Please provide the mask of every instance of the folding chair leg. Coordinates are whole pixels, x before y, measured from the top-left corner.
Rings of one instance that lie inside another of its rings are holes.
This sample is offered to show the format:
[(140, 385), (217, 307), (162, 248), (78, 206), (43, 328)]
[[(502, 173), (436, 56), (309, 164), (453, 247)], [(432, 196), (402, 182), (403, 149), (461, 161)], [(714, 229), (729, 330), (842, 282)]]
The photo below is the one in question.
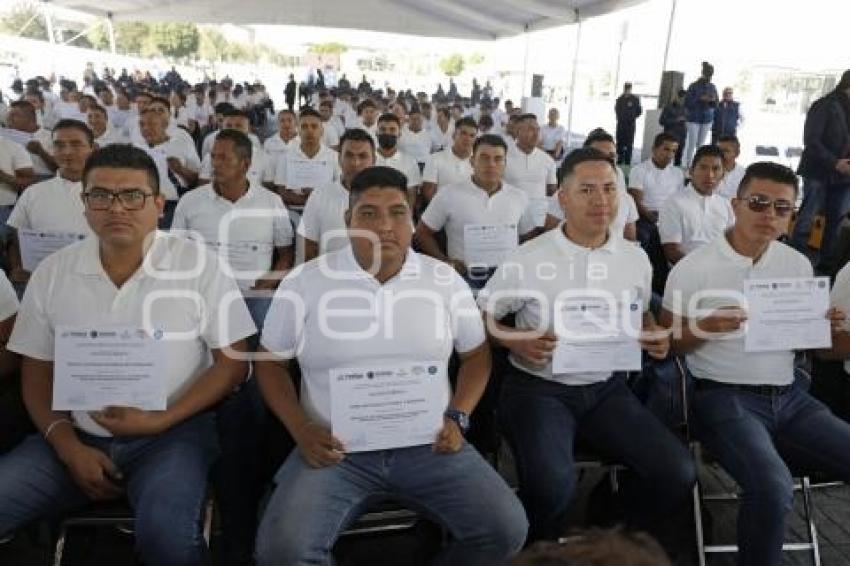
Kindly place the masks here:
[(699, 566), (706, 566), (706, 558), (702, 517), (701, 500), (699, 489), (699, 483), (695, 482), (692, 490), (696, 540)]
[(63, 557), (65, 544), (66, 542), (67, 529), (64, 525), (60, 527), (59, 535), (56, 542), (54, 553), (53, 566), (61, 566)]
[(811, 493), (810, 488), (810, 480), (808, 476), (804, 476), (801, 481), (801, 493), (805, 519), (807, 523), (808, 536), (811, 547), (812, 561), (815, 566), (820, 566), (819, 546), (816, 528), (812, 514), (812, 508), (810, 498)]

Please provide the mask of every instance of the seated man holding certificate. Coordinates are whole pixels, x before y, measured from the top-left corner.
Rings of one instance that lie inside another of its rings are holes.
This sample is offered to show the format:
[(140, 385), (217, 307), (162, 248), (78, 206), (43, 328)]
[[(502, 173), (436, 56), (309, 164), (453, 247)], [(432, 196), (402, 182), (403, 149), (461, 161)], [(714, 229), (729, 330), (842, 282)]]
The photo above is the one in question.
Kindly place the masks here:
[[(519, 247), (497, 269), (478, 298), (492, 342), (509, 350), (509, 371), (504, 377), (498, 415), (518, 463), (519, 492), (530, 521), (529, 540), (554, 539), (564, 535), (565, 523), (577, 482), (573, 451), (577, 433), (587, 439), (592, 450), (632, 469), (641, 482), (628, 520), (650, 529), (685, 502), (695, 479), (694, 465), (686, 448), (643, 405), (627, 386), (622, 371), (641, 369), (642, 349), (655, 359), (663, 359), (669, 350), (669, 333), (657, 326), (648, 310), (651, 292), (651, 267), (644, 252), (611, 229), (619, 199), (613, 159), (592, 147), (573, 151), (562, 164), (562, 182), (558, 195), (567, 220), (561, 226)], [(510, 314), (515, 314), (515, 327), (501, 323)]]
[[(452, 544), (443, 550), (440, 563), (489, 566), (503, 564), (522, 547), (528, 525), (520, 504), (503, 480), (463, 437), (470, 415), (483, 392), (490, 372), (490, 354), (480, 316), (468, 287), (450, 267), (411, 250), (412, 218), (404, 175), (388, 167), (372, 167), (358, 174), (350, 185), (350, 205), (345, 217), (352, 244), (303, 265), (282, 281), (264, 325), (257, 374), (266, 403), (293, 436), (298, 445), (275, 475), (275, 488), (258, 531), (257, 554), (259, 566), (290, 564), (328, 564), (335, 539), (372, 503), (387, 498), (399, 499), (442, 523), (451, 535)], [(457, 385), (452, 395), (446, 368), (453, 348), (462, 358)], [(297, 359), (302, 371), (300, 402), (288, 372), (287, 361)]]
[(127, 145), (110, 145), (91, 154), (82, 175), (85, 215), (95, 235), (51, 255), (33, 272), (7, 348), (22, 355), (23, 398), (39, 434), (33, 435), (0, 459), (0, 537), (40, 517), (67, 512), (93, 501), (126, 496), (135, 511), (136, 549), (146, 565), (206, 565), (208, 554), (201, 527), (208, 473), (219, 452), (214, 417), (209, 409), (245, 380), (249, 364), (225, 353), (245, 351), (244, 338), (256, 332), (234, 280), (224, 275), (216, 259), (195, 242), (155, 231), (164, 206), (156, 165), (143, 150)]
[[(529, 207), (529, 198), (526, 192), (502, 181), (506, 165), (507, 145), (500, 135), (485, 134), (474, 141), (472, 159), (473, 175), (436, 193), (424, 212), (416, 230), (416, 241), (424, 253), (451, 265), (465, 278), (472, 288), (480, 289), (506, 255), (515, 249), (524, 238), (533, 235), (535, 227), (533, 211)], [(445, 228), (448, 252), (443, 254), (435, 234)]]
[(59, 169), (55, 177), (30, 186), (21, 194), (7, 222), (15, 232), (9, 256), (11, 282), (18, 284), (25, 284), (31, 273), (42, 259), (51, 253), (90, 234), (91, 230), (84, 215), (81, 178), (86, 160), (94, 149), (93, 133), (85, 124), (76, 120), (64, 119), (58, 122), (53, 133), (54, 156)]
[(685, 256), (671, 271), (665, 291), (661, 323), (673, 329), (673, 348), (684, 355), (696, 382), (693, 404), (698, 438), (743, 490), (738, 517), (739, 564), (767, 566), (780, 565), (787, 516), (793, 505), (793, 479), (785, 458), (805, 468), (828, 472), (850, 481), (850, 425), (834, 416), (826, 407), (807, 392), (806, 378), (795, 375), (794, 350), (831, 347), (831, 330), (840, 326), (845, 314), (839, 309), (829, 307), (829, 286), (826, 278), (815, 278), (807, 257), (775, 239), (787, 231), (798, 190), (798, 181), (793, 171), (779, 164), (762, 162), (749, 166), (732, 202), (737, 222), (725, 235)]

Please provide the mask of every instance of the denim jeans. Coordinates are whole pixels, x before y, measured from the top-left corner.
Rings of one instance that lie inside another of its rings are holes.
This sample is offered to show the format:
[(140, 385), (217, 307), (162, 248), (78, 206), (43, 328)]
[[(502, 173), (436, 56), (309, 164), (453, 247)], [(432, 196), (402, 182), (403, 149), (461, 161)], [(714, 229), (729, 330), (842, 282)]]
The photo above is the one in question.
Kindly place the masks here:
[(690, 167), (695, 153), (698, 148), (705, 144), (712, 127), (712, 122), (701, 124), (702, 123), (687, 122), (687, 133), (686, 148), (683, 156), (685, 166)]
[[(202, 413), (159, 435), (146, 437), (107, 438), (94, 436), (78, 431), (78, 436), (82, 442), (107, 454), (125, 476), (127, 497), (135, 512), (136, 549), (145, 564), (168, 566), (199, 565), (208, 563), (208, 549), (201, 533), (208, 472), (218, 453), (214, 420), (211, 413)], [(51, 515), (67, 513), (90, 502), (82, 490), (77, 486), (51, 446), (38, 433), (30, 436), (12, 451), (0, 457), (0, 535), (11, 532), (34, 520)]]
[(774, 566), (782, 563), (781, 550), (786, 528), (786, 518), (793, 505), (793, 480), (789, 466), (806, 471), (818, 470), (837, 474), (845, 481), (850, 480), (850, 425), (834, 416), (821, 402), (811, 397), (805, 389), (805, 380), (799, 377), (791, 389), (782, 394), (766, 395), (743, 391), (728, 387), (706, 389), (698, 383), (694, 396), (697, 437), (739, 485), (742, 491), (737, 521), (739, 553), (739, 564), (750, 566)]
[(796, 249), (805, 255), (810, 256), (811, 252), (808, 243), (814, 219), (817, 215), (822, 213), (824, 207), (826, 194), (824, 185), (821, 181), (811, 178), (805, 178), (803, 184), (803, 199), (795, 221), (794, 228), (790, 240), (790, 244)]
[(521, 504), (503, 480), (469, 444), (465, 443), (460, 451), (449, 455), (435, 453), (430, 445), (400, 449), (348, 454), (340, 464), (316, 469), (309, 467), (296, 449), (286, 460), (275, 477), (276, 488), (269, 502), (258, 533), (257, 554), (259, 566), (330, 564), (330, 550), (338, 536), (375, 502), (388, 499), (397, 500), (444, 525), (451, 534), (452, 543), (441, 551), (437, 564), (494, 566), (503, 564), (522, 547), (527, 531), (527, 522)]
[(842, 267), (839, 263), (842, 258), (838, 257), (838, 242), (840, 235), (842, 221), (850, 212), (850, 183), (837, 183), (826, 186), (824, 203), (825, 213), (825, 223), (819, 263), (822, 270), (830, 274), (834, 274)]
[(632, 500), (628, 501), (629, 521), (643, 528), (651, 528), (680, 507), (688, 498), (696, 477), (694, 464), (686, 447), (644, 407), (626, 385), (624, 377), (615, 376), (604, 382), (579, 386), (570, 386), (542, 379), (513, 368), (503, 386), (499, 407), (499, 419), (516, 458), (520, 487), (519, 493), (530, 521), (529, 540), (556, 539), (565, 534), (566, 521), (577, 483), (574, 455), (575, 440), (578, 432), (591, 449), (601, 457), (626, 465), (637, 477), (642, 489), (631, 490)]

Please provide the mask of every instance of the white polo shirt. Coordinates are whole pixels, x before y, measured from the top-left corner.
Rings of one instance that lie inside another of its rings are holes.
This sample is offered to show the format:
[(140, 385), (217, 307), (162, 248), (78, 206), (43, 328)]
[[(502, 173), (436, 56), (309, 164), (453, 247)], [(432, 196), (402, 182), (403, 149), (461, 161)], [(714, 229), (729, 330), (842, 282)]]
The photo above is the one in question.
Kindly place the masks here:
[(566, 131), (564, 127), (560, 125), (553, 127), (547, 124), (540, 127), (540, 137), (542, 144), (543, 150), (548, 151), (554, 151), (556, 144), (560, 141), (564, 145), (566, 145)]
[(82, 184), (64, 179), (58, 175), (50, 179), (30, 186), (21, 195), (8, 219), (7, 224), (18, 230), (25, 229), (62, 232), (90, 235), (92, 231), (84, 215), (85, 209), (81, 196)]
[[(831, 293), (831, 304), (840, 308), (846, 313), (850, 311), (850, 264), (846, 264), (837, 274), (835, 280)], [(850, 373), (850, 360), (847, 360), (843, 363), (845, 372)]]
[[(171, 143), (181, 146), (180, 153), (185, 154), (193, 153), (198, 161), (200, 162), (194, 140), (188, 132), (174, 123), (172, 118), (172, 121), (166, 129), (166, 135), (169, 136)], [(139, 121), (136, 120), (131, 123), (135, 126), (135, 130), (131, 130), (129, 137), (130, 143), (138, 146), (147, 145), (139, 129)]]
[[(149, 318), (154, 328), (165, 332), (165, 384), (169, 406), (176, 402), (203, 372), (212, 365), (211, 348), (222, 348), (253, 334), (256, 330), (234, 281), (223, 274), (216, 258), (195, 243), (173, 235), (158, 233), (143, 266), (118, 289), (107, 276), (101, 263), (98, 238), (92, 237), (63, 249), (46, 258), (32, 274), (21, 307), (22, 316), (18, 318), (8, 345), (9, 350), (39, 360), (50, 361), (54, 360), (55, 330), (58, 326), (89, 328), (108, 325), (143, 328), (147, 298), (153, 293), (164, 295), (147, 305)], [(86, 412), (73, 412), (76, 426), (89, 433), (100, 436), (110, 436), (109, 432), (95, 423)], [(184, 333), (197, 332), (197, 338), (169, 339), (168, 333)], [(198, 274), (188, 277), (164, 277), (156, 272)]]
[(507, 153), (504, 177), (506, 182), (526, 192), (529, 198), (530, 210), (532, 214), (537, 210), (535, 221), (537, 226), (542, 226), (545, 221), (545, 200), (547, 196), (546, 185), (557, 185), (556, 165), (553, 159), (541, 149), (535, 147), (530, 153), (526, 153), (514, 145)]
[(402, 134), (399, 138), (399, 149), (411, 157), (418, 163), (425, 163), (431, 152), (431, 134), (424, 125), (419, 132), (413, 132), (406, 125), (403, 130)]
[[(0, 170), (9, 175), (14, 175), (17, 170), (33, 168), (33, 163), (29, 153), (20, 145), (1, 137), (0, 138)], [(0, 183), (0, 206), (9, 206), (14, 204), (18, 198), (18, 194), (16, 190), (10, 186), (4, 183)]]
[[(336, 180), (339, 176), (340, 172), (339, 165), (339, 154), (335, 151), (325, 146), (320, 146), (320, 150), (312, 157), (307, 156), (302, 150), (299, 145), (283, 153), (278, 153), (274, 161), (274, 165), (275, 171), (273, 179), (274, 184), (280, 186), (286, 186), (287, 189), (298, 189), (306, 187), (289, 187), (289, 169), (293, 167), (293, 163), (299, 161), (311, 161), (317, 166), (321, 166), (325, 171), (325, 176), (328, 181)], [(308, 187), (315, 189), (319, 187)]]
[[(621, 237), (627, 224), (637, 222), (639, 215), (636, 204), (633, 197), (627, 193), (618, 191), (618, 208), (617, 215), (611, 225), (611, 231)], [(548, 214), (561, 221), (565, 220), (565, 215), (563, 210), (560, 205), (557, 192), (549, 198), (549, 205)]]
[[(185, 144), (177, 138), (171, 137), (166, 141), (152, 147), (145, 143), (137, 146), (145, 151), (151, 156), (158, 168), (160, 180), (160, 190), (167, 200), (179, 200), (178, 190), (170, 179), (167, 159), (173, 157), (179, 160), (182, 165), (196, 172), (200, 171), (200, 161), (194, 147), (187, 148)], [(181, 184), (186, 185), (186, 180), (172, 172)]]
[[(33, 139), (39, 142), (47, 153), (51, 155), (54, 153), (52, 137), (52, 133), (51, 131), (41, 128), (33, 134)], [(34, 171), (37, 176), (42, 176), (53, 175), (54, 173), (40, 156), (30, 153)], [(85, 122), (85, 116), (82, 121)]]
[(286, 142), (276, 133), (264, 141), (263, 148), (266, 153), (271, 156), (274, 155), (282, 154), (292, 149), (300, 148), (300, 137), (296, 135), (296, 136), (287, 142)]
[[(813, 277), (813, 269), (807, 258), (789, 246), (773, 241), (756, 264), (751, 258), (740, 255), (733, 249), (725, 235), (689, 254), (674, 266), (667, 280), (663, 303), (664, 308), (677, 315), (694, 319), (702, 318), (717, 308), (742, 305), (732, 293), (742, 296), (745, 279), (761, 279)], [(794, 352), (744, 352), (744, 333), (737, 333), (720, 340), (708, 340), (686, 356), (688, 367), (695, 377), (728, 383), (749, 384), (787, 385), (793, 382)]]
[(528, 197), (524, 192), (506, 183), (491, 196), (470, 179), (447, 187), (447, 190), (438, 192), (423, 213), (421, 219), (431, 230), (438, 231), (445, 228), (447, 243), (447, 255), (452, 259), (466, 261), (464, 241), (464, 227), (468, 225), (493, 225), (516, 224), (518, 237), (532, 231), (535, 226), (533, 219), (528, 212)]
[(17, 313), (19, 306), (17, 295), (12, 285), (4, 272), (0, 269), (0, 321), (5, 321)]
[(705, 197), (700, 194), (690, 185), (669, 198), (660, 210), (658, 222), (658, 230), (662, 244), (671, 243), (680, 244), (687, 254), (719, 237), (734, 224), (734, 215), (729, 200), (715, 193)]
[[(278, 195), (252, 182), (244, 195), (235, 202), (220, 196), (211, 183), (189, 192), (180, 199), (175, 210), (171, 231), (186, 230), (197, 233), (213, 253), (217, 253), (221, 262), (227, 261), (236, 275), (238, 286), (244, 290), (253, 286), (257, 276), (249, 276), (249, 272), (266, 273), (271, 268), (274, 248), (291, 246), (293, 242), (293, 231), (288, 213)], [(241, 276), (238, 272), (246, 272), (246, 277)]]
[(108, 124), (106, 129), (102, 135), (94, 140), (98, 147), (101, 148), (114, 144), (127, 143), (127, 140), (121, 132), (109, 125)]
[(344, 220), (344, 213), (348, 210), (349, 202), (349, 192), (339, 181), (335, 181), (314, 191), (304, 207), (297, 231), (300, 236), (318, 243), (320, 254), (343, 249), (350, 245)]
[(444, 133), (435, 119), (431, 124), (430, 128), (431, 144), (431, 152), (437, 152), (452, 148), (453, 142), (454, 124), (451, 120), (448, 125), (447, 129)]
[[(261, 184), (270, 179), (269, 170), (272, 166), (268, 157), (262, 149), (252, 148), (251, 164), (247, 173), (247, 177), (252, 184)], [(213, 179), (212, 160), (211, 153), (204, 155), (202, 160), (199, 175), (199, 179), (209, 181)]]
[(735, 167), (730, 171), (726, 172), (724, 176), (721, 180), (715, 192), (721, 196), (730, 200), (736, 197), (739, 186), (746, 172), (746, 168), (736, 163)]
[(376, 154), (375, 165), (390, 167), (404, 174), (407, 179), (407, 183), (408, 187), (415, 187), (422, 184), (422, 178), (417, 161), (413, 157), (399, 149), (390, 157), (385, 157), (378, 151)]
[[(526, 243), (513, 252), (496, 271), (478, 297), (478, 303), (481, 309), (499, 319), (511, 313), (516, 313), (516, 329), (538, 329), (543, 316), (549, 322), (548, 331), (555, 331), (555, 309), (558, 298), (579, 298), (584, 290), (598, 297), (600, 293), (610, 294), (613, 300), (624, 303), (641, 302), (644, 313), (648, 309), (651, 293), (652, 267), (646, 255), (640, 247), (611, 232), (606, 243), (598, 249), (583, 248), (565, 237), (562, 225)], [(568, 385), (583, 385), (607, 380), (612, 374), (603, 372), (560, 374), (553, 374), (551, 361), (544, 367), (530, 367), (511, 354), (508, 359), (518, 369), (539, 377)]]
[(337, 132), (335, 128), (328, 126), (326, 122), (323, 129), (321, 143), (325, 146), (330, 148), (339, 145), (340, 140), (340, 136)]
[(630, 172), (629, 187), (642, 191), (642, 201), (644, 206), (651, 211), (659, 211), (670, 196), (681, 190), (684, 184), (684, 176), (681, 169), (675, 166), (672, 162), (664, 169), (657, 168), (653, 161), (649, 159), (633, 167)]
[(424, 182), (436, 184), (438, 189), (444, 186), (467, 180), (471, 177), (473, 170), (470, 160), (471, 156), (467, 158), (462, 159), (456, 156), (450, 146), (445, 149), (436, 153), (432, 154), (426, 162), (422, 177)]
[[(282, 281), (267, 315), (261, 341), (263, 347), (285, 358), (297, 357), (302, 373), (300, 402), (309, 418), (322, 426), (329, 427), (331, 413), (330, 372), (336, 369), (397, 366), (420, 362), (434, 362), (446, 367), (453, 348), (461, 353), (472, 351), (484, 342), (485, 336), (480, 315), (467, 285), (457, 274), (438, 261), (410, 250), (399, 274), (382, 285), (358, 265), (350, 247), (304, 264)], [(450, 387), (447, 379), (439, 403), (447, 408), (450, 398)], [(328, 337), (328, 328), (337, 336)], [(371, 327), (375, 332), (363, 332)]]

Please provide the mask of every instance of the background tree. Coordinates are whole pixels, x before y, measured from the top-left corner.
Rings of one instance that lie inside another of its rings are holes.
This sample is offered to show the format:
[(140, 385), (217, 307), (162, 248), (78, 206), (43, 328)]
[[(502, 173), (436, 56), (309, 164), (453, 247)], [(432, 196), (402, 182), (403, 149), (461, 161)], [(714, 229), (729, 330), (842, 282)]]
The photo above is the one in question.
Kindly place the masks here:
[(458, 54), (453, 54), (444, 58), (439, 61), (439, 66), (445, 75), (452, 77), (460, 75), (463, 71), (465, 63), (462, 55)]
[(190, 57), (197, 54), (200, 41), (200, 34), (198, 28), (195, 24), (175, 23), (153, 23), (150, 28), (150, 33), (143, 47), (144, 55), (158, 55), (178, 59)]
[(48, 40), (47, 29), (44, 19), (37, 5), (28, 3), (19, 3), (0, 17), (0, 32), (12, 35), (38, 40)]

